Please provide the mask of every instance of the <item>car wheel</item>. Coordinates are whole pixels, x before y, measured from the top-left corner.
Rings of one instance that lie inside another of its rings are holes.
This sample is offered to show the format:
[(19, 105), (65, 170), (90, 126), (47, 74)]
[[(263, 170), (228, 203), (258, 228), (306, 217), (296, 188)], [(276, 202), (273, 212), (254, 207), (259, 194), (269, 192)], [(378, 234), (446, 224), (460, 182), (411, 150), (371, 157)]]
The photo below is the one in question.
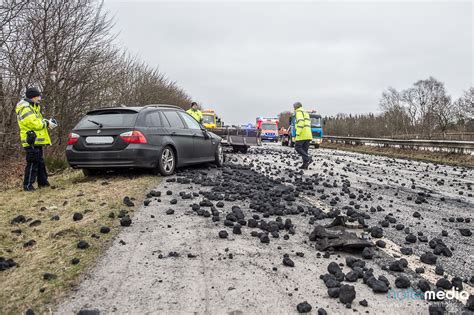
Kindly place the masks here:
[(314, 148), (316, 149), (320, 148), (320, 145), (318, 144), (314, 144)]
[(215, 154), (215, 164), (219, 167), (221, 167), (224, 163), (224, 154), (222, 146), (220, 143), (218, 143)]
[(162, 176), (167, 176), (172, 175), (175, 169), (176, 165), (176, 158), (173, 150), (170, 146), (166, 146), (162, 151), (159, 159), (158, 164), (159, 171)]

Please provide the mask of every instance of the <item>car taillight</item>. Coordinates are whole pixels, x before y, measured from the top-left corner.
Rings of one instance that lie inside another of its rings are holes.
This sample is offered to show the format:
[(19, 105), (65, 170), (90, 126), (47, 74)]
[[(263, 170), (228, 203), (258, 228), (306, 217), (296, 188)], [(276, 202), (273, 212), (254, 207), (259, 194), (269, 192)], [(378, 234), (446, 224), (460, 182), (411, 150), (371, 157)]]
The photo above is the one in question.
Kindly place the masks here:
[(77, 134), (73, 133), (69, 133), (68, 137), (68, 141), (67, 144), (70, 145), (74, 145), (78, 140), (80, 136)]
[(128, 143), (136, 143), (145, 144), (148, 142), (143, 134), (143, 133), (137, 130), (132, 130), (134, 131), (131, 131), (120, 134), (120, 138), (124, 141)]

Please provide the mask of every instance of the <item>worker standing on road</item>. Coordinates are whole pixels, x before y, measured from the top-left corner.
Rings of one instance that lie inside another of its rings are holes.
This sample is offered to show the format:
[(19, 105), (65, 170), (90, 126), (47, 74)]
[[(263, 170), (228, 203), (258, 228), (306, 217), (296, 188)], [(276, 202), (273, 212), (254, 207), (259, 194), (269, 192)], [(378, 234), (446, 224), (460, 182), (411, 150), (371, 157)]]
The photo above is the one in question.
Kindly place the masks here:
[(194, 119), (200, 123), (202, 123), (202, 120), (203, 116), (201, 111), (199, 110), (198, 105), (196, 102), (192, 102), (191, 104), (191, 108), (187, 110), (187, 113), (191, 115)]
[(48, 132), (48, 128), (53, 129), (58, 125), (54, 119), (48, 120), (44, 119), (41, 113), (41, 108), (39, 104), (41, 100), (41, 92), (36, 88), (26, 88), (25, 98), (20, 101), (16, 106), (17, 121), (19, 126), (21, 143), (26, 152), (26, 160), (27, 164), (25, 170), (23, 185), (24, 191), (34, 191), (33, 185), (38, 178), (38, 188), (50, 186), (46, 169), (43, 157), (43, 146), (51, 145), (50, 137)]
[(302, 103), (298, 102), (293, 105), (294, 109), (296, 134), (295, 143), (295, 149), (302, 158), (303, 162), (301, 169), (308, 169), (308, 167), (313, 160), (312, 159), (308, 152), (310, 144), (312, 137), (311, 122), (310, 117), (306, 110), (302, 109)]

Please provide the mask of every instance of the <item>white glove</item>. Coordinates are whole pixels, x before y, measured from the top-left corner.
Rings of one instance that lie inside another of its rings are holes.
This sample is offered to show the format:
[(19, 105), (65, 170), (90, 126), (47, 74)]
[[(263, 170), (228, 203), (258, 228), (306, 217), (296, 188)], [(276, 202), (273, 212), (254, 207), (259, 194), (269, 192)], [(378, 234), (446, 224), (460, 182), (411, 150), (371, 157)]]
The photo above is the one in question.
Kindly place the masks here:
[(58, 125), (57, 121), (54, 119), (49, 119), (48, 121), (48, 125), (49, 129), (53, 129), (57, 127)]

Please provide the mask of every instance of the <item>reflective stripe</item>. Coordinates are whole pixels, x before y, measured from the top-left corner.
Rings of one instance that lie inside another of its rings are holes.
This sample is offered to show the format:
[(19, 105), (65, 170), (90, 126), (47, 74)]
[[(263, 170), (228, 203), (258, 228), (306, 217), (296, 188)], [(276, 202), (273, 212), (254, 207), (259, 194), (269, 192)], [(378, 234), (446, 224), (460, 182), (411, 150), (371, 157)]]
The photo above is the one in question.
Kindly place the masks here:
[(19, 112), (16, 114), (21, 115), (24, 110), (28, 108), (32, 109), (30, 108), (32, 107), (27, 106), (23, 106), (19, 111)]
[(27, 117), (35, 113), (31, 111), (29, 112), (28, 112), (19, 117), (19, 120), (22, 120)]

